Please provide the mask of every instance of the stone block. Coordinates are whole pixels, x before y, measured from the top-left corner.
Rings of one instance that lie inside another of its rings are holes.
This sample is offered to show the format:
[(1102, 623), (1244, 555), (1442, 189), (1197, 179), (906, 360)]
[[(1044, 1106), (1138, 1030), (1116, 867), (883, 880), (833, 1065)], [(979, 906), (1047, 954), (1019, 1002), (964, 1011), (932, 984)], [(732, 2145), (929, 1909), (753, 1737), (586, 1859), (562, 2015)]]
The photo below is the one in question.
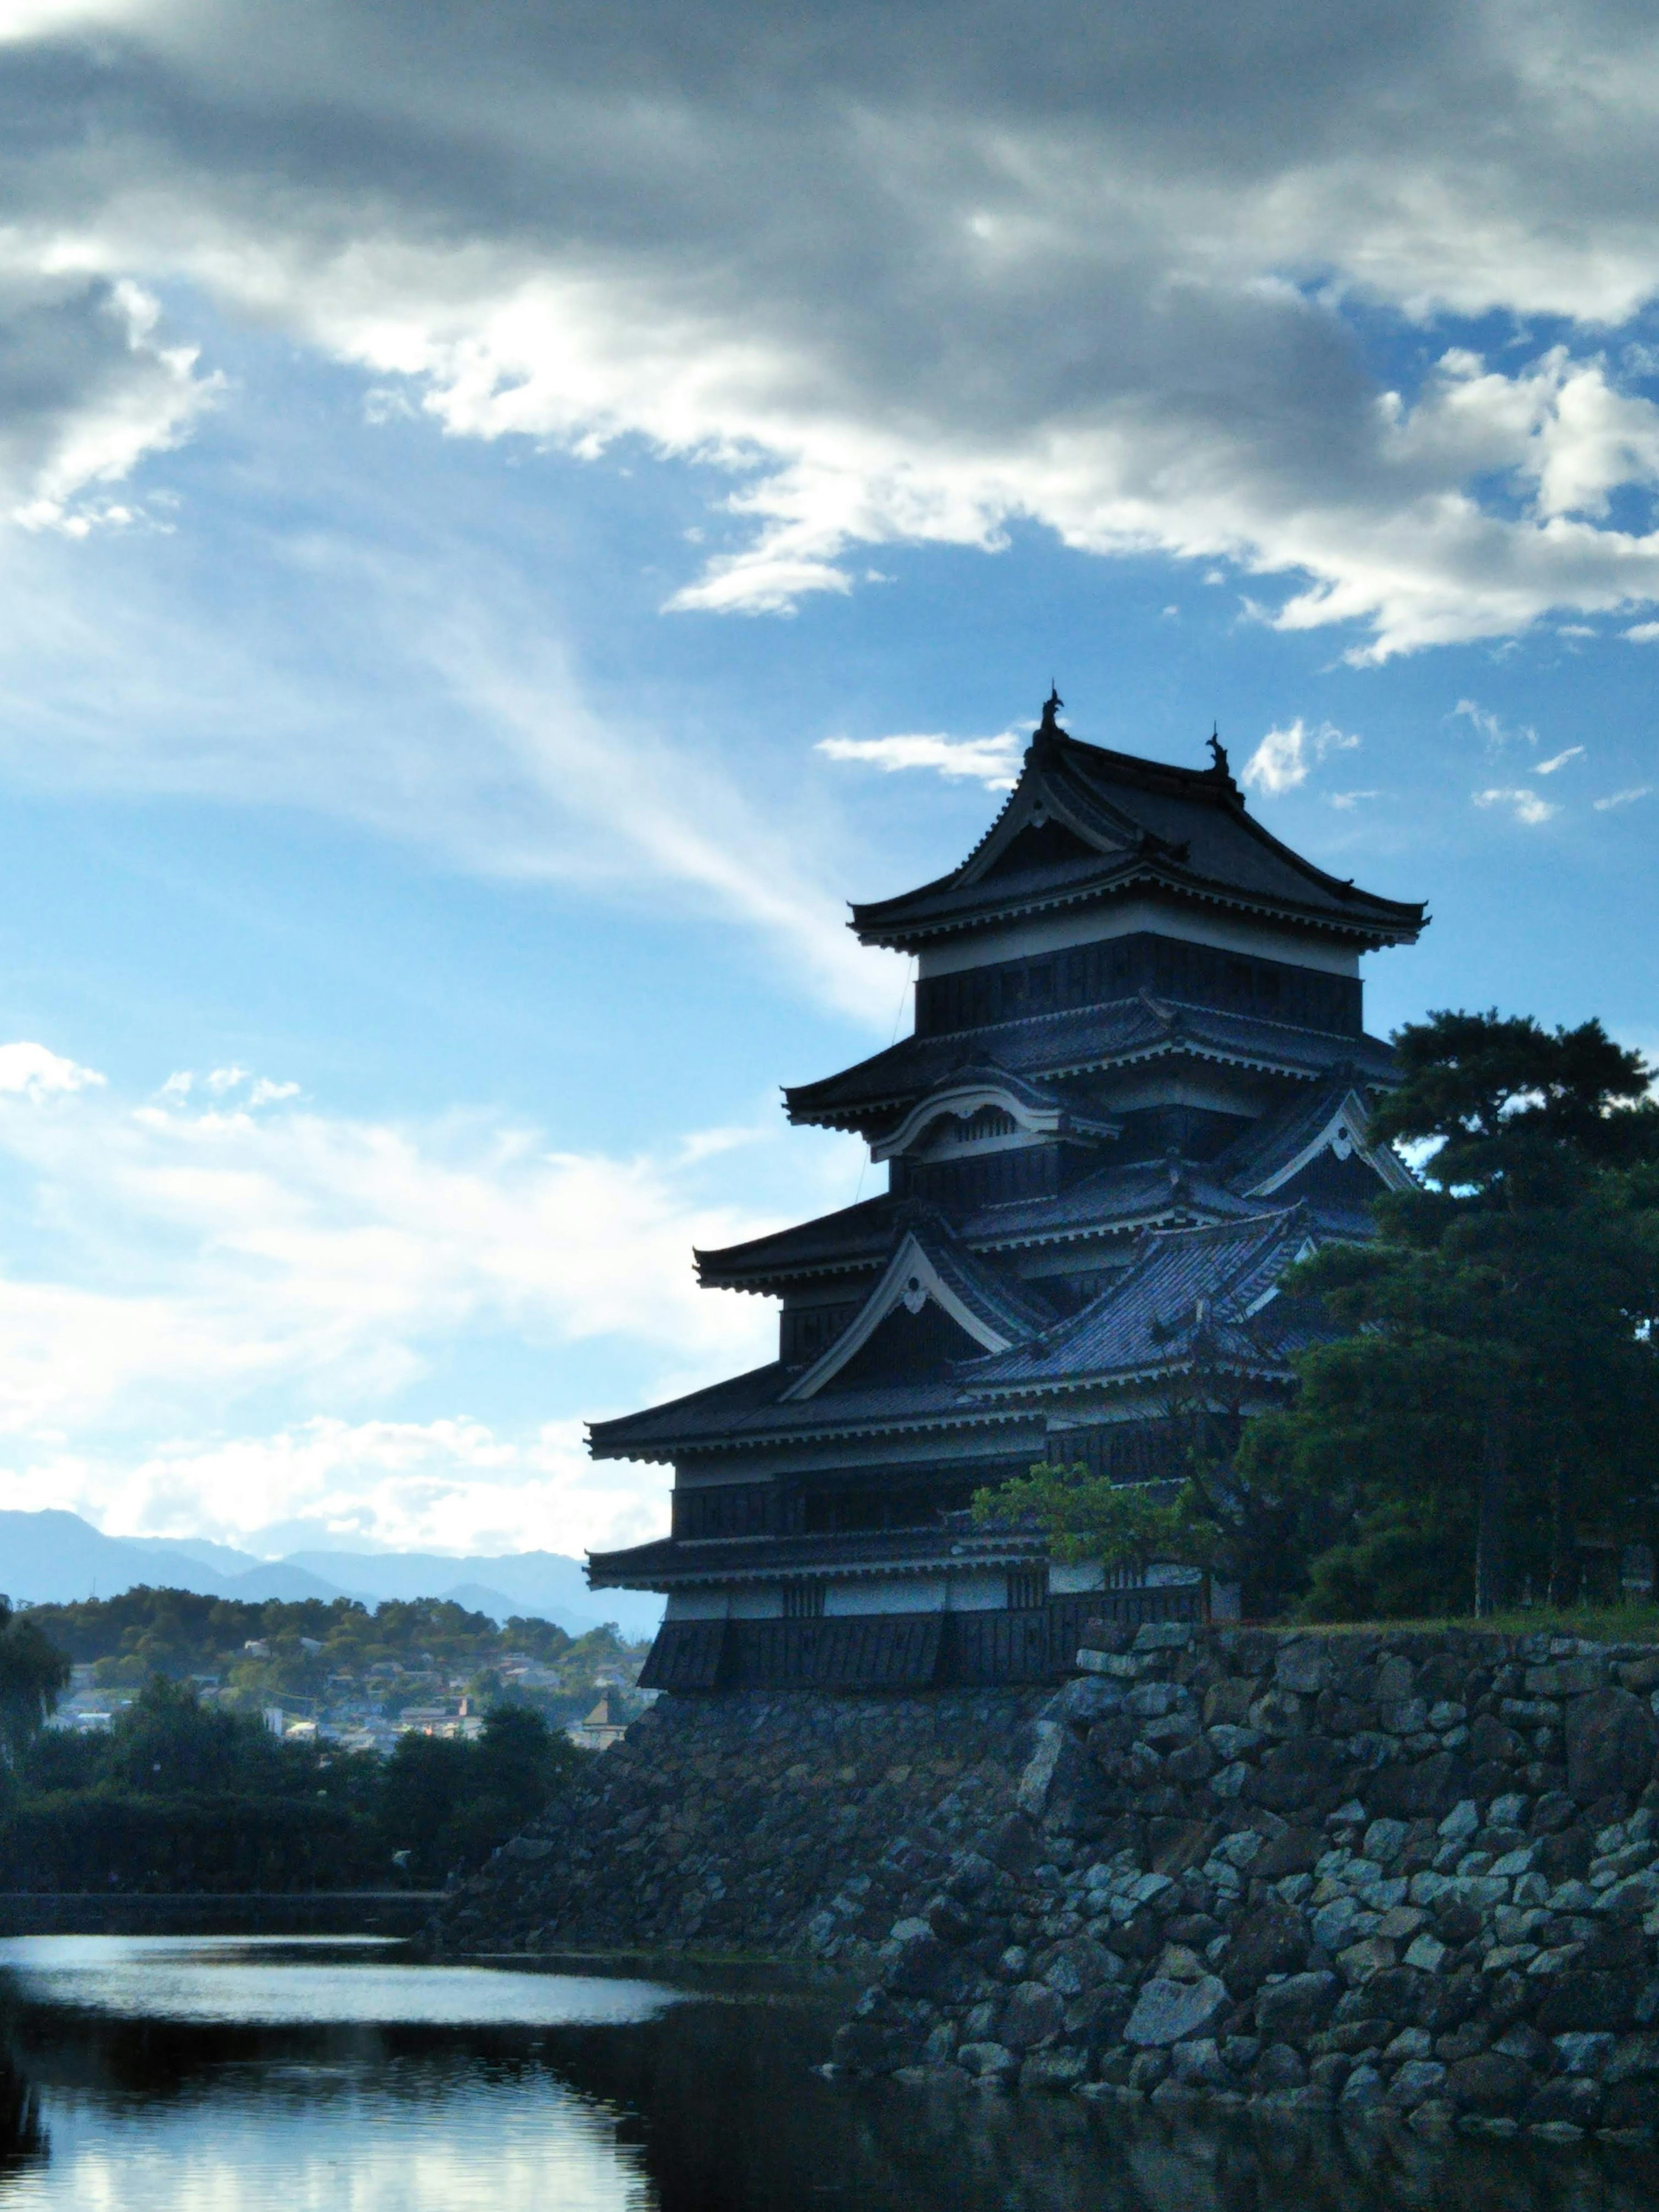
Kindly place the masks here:
[(1601, 1690), (1607, 1678), (1602, 1662), (1595, 1659), (1577, 1658), (1527, 1668), (1523, 1682), (1528, 1695), (1535, 1698), (1555, 1699), (1577, 1697)]
[(1583, 2130), (1595, 2127), (1599, 2120), (1604, 2094), (1600, 2083), (1585, 2076), (1552, 2079), (1535, 2089), (1524, 2111), (1523, 2118), (1531, 2128), (1561, 2123)]
[(1206, 1726), (1219, 1724), (1239, 1725), (1247, 1720), (1249, 1706), (1254, 1701), (1260, 1685), (1253, 1679), (1231, 1679), (1212, 1685), (1204, 1694), (1203, 1718)]
[(1288, 1738), (1265, 1754), (1258, 1769), (1246, 1779), (1243, 1794), (1251, 1802), (1284, 1815), (1311, 1812), (1322, 1815), (1338, 1798), (1345, 1775), (1345, 1761), (1336, 1744), (1328, 1738), (1309, 1735)]
[(1064, 2033), (1064, 2007), (1059, 1996), (1044, 1984), (1024, 1981), (1014, 1988), (1003, 2008), (1000, 2025), (1000, 2039), (1013, 2051), (1024, 2051)]
[(1298, 1638), (1282, 1646), (1277, 1656), (1274, 1672), (1278, 1685), (1299, 1695), (1316, 1695), (1328, 1686), (1332, 1674), (1331, 1660), (1326, 1639)]
[(1309, 1929), (1303, 1913), (1273, 1896), (1243, 1917), (1231, 1930), (1231, 1941), (1221, 1964), (1222, 1974), (1231, 1994), (1238, 2000), (1252, 1996), (1269, 1973), (1294, 1972), (1306, 1962), (1309, 1947)]
[(1213, 2038), (1200, 2038), (1176, 2044), (1171, 2050), (1171, 2078), (1186, 2086), (1212, 2090), (1229, 2090), (1237, 2087), (1237, 2079), (1222, 2057), (1218, 2045)]
[(1025, 2058), (1018, 2074), (1020, 2091), (1060, 2094), (1069, 2094), (1087, 2079), (1090, 2063), (1087, 2053), (1073, 2050), (1058, 2049), (1035, 2051)]
[(1490, 2114), (1512, 2112), (1522, 2108), (1533, 2092), (1534, 2076), (1531, 2068), (1517, 2057), (1490, 2050), (1463, 2059), (1450, 2067), (1448, 2087), (1458, 2104), (1476, 2112)]
[(1459, 1802), (1438, 1824), (1437, 1832), (1441, 1838), (1449, 1842), (1456, 1842), (1474, 1838), (1481, 1826), (1478, 1806), (1471, 1800)]
[(1265, 2042), (1281, 2041), (1299, 2044), (1324, 2026), (1336, 2005), (1341, 1992), (1338, 1977), (1326, 1970), (1292, 1974), (1283, 1980), (1263, 1986), (1255, 2002), (1257, 2031)]
[(1088, 1674), (1070, 1682), (1058, 1695), (1052, 1709), (1054, 1718), (1085, 1726), (1122, 1710), (1127, 1694), (1122, 1682)]
[(1604, 2079), (1611, 2084), (1632, 2080), (1659, 2080), (1659, 2034), (1645, 2031), (1620, 2039), (1605, 2069)]
[(1560, 2072), (1568, 2075), (1583, 2075), (1597, 2080), (1602, 2079), (1613, 2056), (1617, 2039), (1610, 2032), (1579, 2031), (1557, 2034), (1553, 2039)]
[(1345, 2081), (1338, 2102), (1338, 2109), (1344, 2116), (1351, 2117), (1381, 2108), (1388, 2087), (1380, 2071), (1366, 2063), (1354, 2066)]
[(1221, 1981), (1207, 1974), (1196, 1981), (1177, 1981), (1155, 1976), (1144, 1984), (1125, 2027), (1125, 2041), (1138, 2047), (1167, 2047), (1199, 2038), (1228, 2003), (1228, 1992)]
[(1087, 1936), (1079, 1936), (1060, 1942), (1042, 1960), (1040, 1978), (1063, 1998), (1079, 1997), (1105, 1982), (1115, 1979), (1121, 1970), (1113, 1954)]
[(1568, 1712), (1565, 1725), (1568, 1790), (1583, 1805), (1617, 1793), (1639, 1791), (1651, 1777), (1659, 1732), (1647, 1704), (1627, 1690), (1604, 1688), (1577, 1699)]
[(1018, 2073), (1020, 2062), (1012, 2051), (998, 2041), (986, 2041), (965, 2044), (956, 2053), (956, 2063), (972, 2076), (1007, 2081)]
[(1389, 2086), (1388, 2103), (1410, 2111), (1430, 2097), (1438, 2097), (1447, 2079), (1448, 2069), (1433, 2059), (1413, 2058), (1407, 2061), (1399, 2067)]
[(1391, 1865), (1400, 1856), (1409, 1832), (1409, 1824), (1402, 1820), (1384, 1818), (1372, 1820), (1365, 1831), (1363, 1850), (1366, 1858), (1384, 1866)]
[(1158, 1653), (1186, 1649), (1194, 1643), (1195, 1632), (1191, 1624), (1176, 1622), (1144, 1623), (1136, 1631), (1131, 1648), (1135, 1654)]
[(1352, 1987), (1361, 1985), (1396, 1963), (1398, 1955), (1395, 1945), (1384, 1939), (1370, 1936), (1347, 1946), (1336, 1954), (1335, 1963), (1345, 1981)]

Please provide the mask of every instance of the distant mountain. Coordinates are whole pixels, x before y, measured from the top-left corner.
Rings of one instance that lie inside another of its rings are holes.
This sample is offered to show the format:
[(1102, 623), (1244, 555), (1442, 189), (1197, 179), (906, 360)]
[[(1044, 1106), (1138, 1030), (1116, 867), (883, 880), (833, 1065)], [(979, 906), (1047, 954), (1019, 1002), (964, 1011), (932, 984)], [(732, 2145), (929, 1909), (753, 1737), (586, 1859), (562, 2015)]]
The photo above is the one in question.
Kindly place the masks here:
[(503, 1620), (514, 1613), (556, 1620), (574, 1633), (611, 1620), (631, 1636), (653, 1635), (662, 1616), (662, 1599), (644, 1594), (613, 1591), (595, 1594), (588, 1589), (581, 1564), (572, 1559), (543, 1551), (458, 1558), (413, 1553), (364, 1554), (330, 1550), (304, 1550), (290, 1554), (283, 1564), (323, 1577), (354, 1595), (380, 1600), (441, 1595)]
[(206, 1540), (110, 1537), (67, 1510), (0, 1511), (0, 1587), (15, 1601), (56, 1604), (114, 1595), (143, 1583), (253, 1602), (351, 1596), (374, 1606), (387, 1599), (447, 1598), (503, 1622), (516, 1613), (553, 1620), (574, 1635), (612, 1619), (631, 1637), (653, 1634), (661, 1615), (661, 1601), (639, 1593), (589, 1593), (578, 1561), (544, 1552), (460, 1559), (422, 1553), (301, 1553), (283, 1560), (265, 1561)]

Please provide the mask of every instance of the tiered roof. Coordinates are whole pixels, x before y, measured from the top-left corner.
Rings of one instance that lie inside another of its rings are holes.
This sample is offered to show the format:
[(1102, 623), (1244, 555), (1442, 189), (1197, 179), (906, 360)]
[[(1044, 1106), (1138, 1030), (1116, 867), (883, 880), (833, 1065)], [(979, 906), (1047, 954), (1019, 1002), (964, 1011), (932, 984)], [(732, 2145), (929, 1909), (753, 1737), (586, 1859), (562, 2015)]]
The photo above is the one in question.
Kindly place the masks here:
[(1315, 929), (1352, 945), (1376, 946), (1414, 938), (1425, 919), (1422, 905), (1384, 899), (1333, 877), (1281, 843), (1249, 815), (1221, 747), (1212, 739), (1213, 764), (1203, 771), (1143, 759), (1082, 743), (1059, 728), (1051, 696), (1013, 792), (984, 838), (957, 870), (896, 898), (854, 906), (853, 926), (864, 942), (910, 951), (960, 932), (1134, 893), (1152, 891)]
[(908, 1037), (832, 1077), (785, 1091), (790, 1121), (853, 1130), (902, 1111), (946, 1085), (961, 1067), (988, 1060), (1022, 1081), (1040, 1085), (1181, 1057), (1304, 1081), (1317, 1079), (1336, 1060), (1348, 1059), (1368, 1081), (1391, 1080), (1392, 1051), (1381, 1040), (1322, 1032), (1142, 993), (1133, 998), (975, 1029), (969, 1043), (961, 1034)]

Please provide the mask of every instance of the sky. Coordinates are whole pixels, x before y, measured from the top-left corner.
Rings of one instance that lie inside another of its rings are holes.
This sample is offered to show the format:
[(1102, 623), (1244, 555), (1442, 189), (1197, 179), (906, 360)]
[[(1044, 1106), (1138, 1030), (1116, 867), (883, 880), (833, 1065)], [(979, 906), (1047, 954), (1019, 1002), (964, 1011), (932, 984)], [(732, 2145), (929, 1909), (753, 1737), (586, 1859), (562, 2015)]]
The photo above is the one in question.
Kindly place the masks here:
[(775, 1340), (765, 1301), (696, 1291), (690, 1254), (849, 1202), (878, 1185), (854, 1139), (786, 1127), (777, 1093), (879, 1049), (908, 1018), (906, 965), (852, 940), (845, 902), (887, 896), (955, 866), (992, 817), (1051, 681), (1078, 737), (1196, 766), (1215, 723), (1263, 821), (1329, 870), (1433, 910), (1423, 944), (1368, 963), (1373, 1030), (1451, 1005), (1584, 1019), (1658, 1052), (1659, 599), (1659, 19), (1637, 5), (1079, 4), (534, 4), (532, 0), (0, 0), (0, 1506), (69, 1506), (112, 1533), (208, 1535), (270, 1555), (303, 1545), (580, 1552), (663, 1528), (666, 1471), (586, 1462), (581, 1426), (762, 1361)]

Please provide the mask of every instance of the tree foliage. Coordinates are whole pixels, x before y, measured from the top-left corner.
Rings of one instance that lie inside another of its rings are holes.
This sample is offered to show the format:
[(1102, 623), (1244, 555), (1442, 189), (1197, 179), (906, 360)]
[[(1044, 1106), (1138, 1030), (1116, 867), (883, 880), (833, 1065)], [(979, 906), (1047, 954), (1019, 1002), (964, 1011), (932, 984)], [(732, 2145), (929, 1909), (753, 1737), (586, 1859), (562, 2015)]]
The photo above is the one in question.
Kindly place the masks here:
[(1659, 1497), (1659, 1366), (1651, 1328), (1659, 1307), (1659, 1112), (1647, 1097), (1652, 1072), (1593, 1022), (1551, 1032), (1530, 1019), (1441, 1012), (1398, 1034), (1401, 1085), (1377, 1107), (1375, 1132), (1421, 1149), (1421, 1187), (1378, 1200), (1375, 1243), (1328, 1246), (1296, 1273), (1296, 1288), (1319, 1297), (1340, 1335), (1300, 1357), (1295, 1404), (1249, 1424), (1236, 1464), (1239, 1481), (1279, 1507), (1308, 1580), (1303, 1610), (1321, 1618), (1492, 1609), (1526, 1589), (1565, 1602), (1577, 1596), (1584, 1544), (1653, 1540)]
[(31, 1614), (14, 1613), (8, 1599), (0, 1596), (0, 1766), (9, 1774), (15, 1770), (55, 1706), (58, 1695), (70, 1680), (70, 1666), (63, 1654), (52, 1644)]
[(281, 1889), (441, 1883), (451, 1872), (468, 1870), (550, 1804), (590, 1758), (522, 1705), (492, 1708), (476, 1742), (406, 1734), (389, 1757), (346, 1753), (324, 1741), (274, 1737), (257, 1718), (199, 1700), (193, 1686), (155, 1675), (106, 1734), (79, 1736), (52, 1729), (36, 1735), (18, 1765), (15, 1793), (0, 1829), (0, 1888)]
[(1659, 1541), (1659, 1109), (1649, 1094), (1654, 1072), (1593, 1021), (1551, 1031), (1529, 1018), (1442, 1011), (1396, 1033), (1400, 1085), (1377, 1103), (1372, 1134), (1401, 1144), (1421, 1163), (1417, 1187), (1378, 1197), (1375, 1242), (1328, 1244), (1285, 1279), (1279, 1297), (1303, 1303), (1321, 1340), (1294, 1359), (1299, 1386), (1291, 1405), (1247, 1421), (1235, 1450), (1225, 1437), (1226, 1390), (1198, 1364), (1164, 1408), (1179, 1480), (1127, 1489), (1077, 1468), (1046, 1465), (975, 1500), (979, 1519), (1023, 1518), (1048, 1534), (1054, 1557), (1130, 1565), (1154, 1559), (1203, 1565), (1243, 1585), (1246, 1613), (1261, 1616), (1293, 1607), (1320, 1619), (1488, 1611), (1525, 1591), (1563, 1603), (1577, 1598), (1587, 1547)]

